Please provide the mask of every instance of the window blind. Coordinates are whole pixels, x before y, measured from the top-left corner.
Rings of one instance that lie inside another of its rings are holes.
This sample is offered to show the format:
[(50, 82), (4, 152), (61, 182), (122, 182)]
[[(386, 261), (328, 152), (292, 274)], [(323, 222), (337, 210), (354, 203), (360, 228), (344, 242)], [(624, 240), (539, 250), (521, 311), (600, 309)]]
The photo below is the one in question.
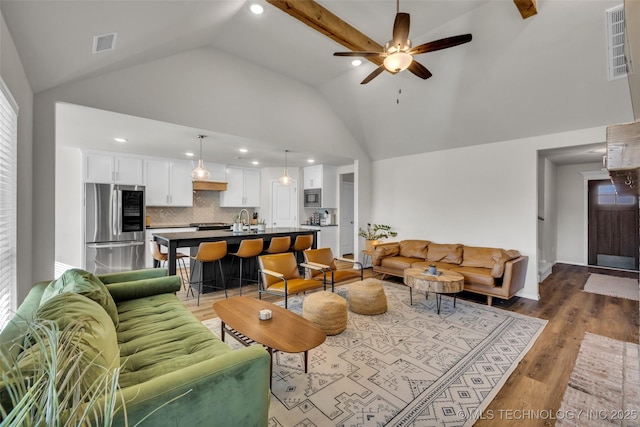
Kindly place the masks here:
[(0, 79), (0, 329), (4, 328), (11, 318), (17, 307), (16, 267), (17, 239), (16, 229), (17, 225), (17, 120), (18, 108), (16, 103), (2, 79)]

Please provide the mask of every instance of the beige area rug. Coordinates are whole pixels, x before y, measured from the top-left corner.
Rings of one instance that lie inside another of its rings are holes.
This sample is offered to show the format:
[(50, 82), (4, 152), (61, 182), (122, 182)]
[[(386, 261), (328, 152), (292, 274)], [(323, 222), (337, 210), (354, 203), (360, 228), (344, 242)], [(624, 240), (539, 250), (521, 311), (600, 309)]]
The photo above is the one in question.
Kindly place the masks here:
[(561, 426), (640, 426), (640, 368), (639, 345), (617, 340), (586, 332), (578, 356), (563, 398), (556, 425)]
[[(452, 297), (443, 297), (440, 316), (436, 312), (436, 298), (414, 295), (414, 306), (409, 305), (409, 289), (403, 285), (383, 282), (388, 304), (387, 313), (374, 316), (359, 315), (349, 312), (347, 329), (339, 335), (327, 337), (325, 343), (309, 352), (309, 370), (305, 374), (302, 354), (274, 353), (272, 391), (269, 416), (270, 426), (470, 426), (492, 400), (544, 329), (546, 321), (459, 299), (454, 309)], [(289, 309), (300, 314), (304, 297), (290, 297)], [(219, 337), (220, 319), (212, 319), (204, 323)], [(346, 297), (348, 285), (336, 288), (336, 294)], [(228, 335), (227, 342), (233, 347), (241, 345)]]
[(610, 296), (640, 301), (640, 287), (637, 279), (626, 278), (599, 274), (590, 274), (590, 275), (586, 282), (583, 290), (587, 292)]

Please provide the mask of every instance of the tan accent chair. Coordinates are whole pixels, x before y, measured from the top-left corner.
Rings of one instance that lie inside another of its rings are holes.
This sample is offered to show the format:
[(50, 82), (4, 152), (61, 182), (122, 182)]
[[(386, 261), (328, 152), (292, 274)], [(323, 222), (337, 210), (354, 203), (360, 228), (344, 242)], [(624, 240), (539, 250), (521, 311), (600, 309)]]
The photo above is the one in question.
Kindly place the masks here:
[[(320, 248), (318, 249), (309, 249), (303, 252), (305, 260), (305, 264), (316, 267), (316, 269), (308, 269), (306, 273), (307, 277), (314, 278), (319, 278), (323, 271), (327, 278), (330, 278), (331, 290), (334, 291), (334, 284), (354, 279), (363, 280), (364, 271), (361, 263), (355, 260), (341, 257), (334, 257), (330, 248)], [(338, 269), (335, 260), (347, 262), (358, 268)], [(317, 269), (319, 267), (321, 271)]]
[[(262, 238), (258, 238), (256, 239), (246, 239), (241, 241), (238, 250), (234, 253), (230, 253), (233, 257), (230, 270), (233, 270), (233, 263), (237, 257), (239, 260), (239, 276), (235, 277), (230, 277), (230, 279), (237, 278), (239, 279), (239, 294), (242, 295), (243, 273), (243, 260), (253, 258), (261, 254), (264, 248), (264, 242)], [(245, 281), (257, 282), (257, 279), (250, 279), (244, 278)]]
[[(197, 267), (199, 267), (199, 279), (194, 283), (198, 285), (198, 292), (197, 303), (198, 307), (201, 293), (204, 285), (203, 274), (203, 263), (212, 263), (217, 261), (218, 266), (222, 283), (222, 288), (221, 288), (215, 284), (207, 284), (206, 286), (216, 289), (224, 289), (225, 294), (225, 298), (227, 298), (227, 290), (222, 267), (221, 260), (227, 253), (227, 241), (218, 241), (216, 242), (206, 242), (200, 243), (195, 257), (190, 258), (195, 261), (194, 266), (194, 273)], [(210, 283), (217, 282), (214, 278)], [(193, 287), (190, 288), (193, 295)], [(215, 273), (215, 264), (214, 266), (214, 275)]]
[[(286, 309), (288, 306), (288, 296), (294, 294), (314, 289), (323, 288), (326, 290), (326, 281), (323, 276), (320, 280), (314, 279), (308, 279), (301, 277), (295, 257), (292, 252), (269, 255), (263, 255), (258, 257), (259, 269), (259, 279), (258, 286), (259, 298), (261, 299), (263, 293), (275, 295), (284, 296)], [(319, 267), (302, 265), (306, 268), (315, 269)], [(324, 273), (320, 270), (320, 274)]]
[[(161, 251), (159, 243), (154, 240), (150, 240), (149, 245), (151, 252), (152, 257), (157, 263), (157, 267), (163, 268), (168, 260), (168, 254)], [(179, 252), (176, 252), (176, 264), (178, 265), (183, 285), (183, 289), (186, 289), (186, 286), (189, 282), (189, 274), (184, 259), (188, 256)]]
[(269, 254), (273, 254), (287, 252), (291, 245), (291, 236), (284, 236), (282, 237), (273, 237), (270, 242), (269, 246), (264, 253)]

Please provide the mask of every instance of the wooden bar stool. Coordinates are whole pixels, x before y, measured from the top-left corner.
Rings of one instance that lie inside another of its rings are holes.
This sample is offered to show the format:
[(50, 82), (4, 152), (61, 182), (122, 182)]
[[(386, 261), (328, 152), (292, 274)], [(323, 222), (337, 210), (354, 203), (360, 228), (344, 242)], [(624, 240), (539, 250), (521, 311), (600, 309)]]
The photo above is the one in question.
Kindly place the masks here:
[[(231, 265), (231, 276), (233, 269), (233, 264), (236, 258), (239, 258), (239, 276), (234, 277), (230, 277), (230, 280), (237, 278), (239, 279), (239, 294), (242, 295), (243, 273), (243, 260), (257, 257), (259, 255), (263, 252), (264, 246), (264, 242), (262, 238), (255, 239), (248, 239), (242, 240), (236, 253), (230, 253), (233, 257)], [(257, 283), (258, 279), (245, 279), (243, 280)]]
[(213, 270), (214, 278), (212, 278), (206, 286), (214, 289), (224, 289), (225, 294), (225, 298), (227, 298), (227, 290), (222, 267), (221, 260), (227, 253), (227, 241), (219, 241), (215, 242), (206, 242), (200, 243), (195, 257), (190, 258), (195, 261), (194, 270), (195, 273), (195, 266), (199, 266), (199, 278), (196, 284), (198, 284), (198, 293), (197, 304), (199, 307), (200, 294), (201, 296), (204, 285), (203, 275), (204, 263), (213, 263), (217, 261), (218, 266), (222, 283), (222, 288), (217, 285), (217, 280), (215, 277), (215, 263)]
[(273, 237), (270, 242), (269, 247), (262, 253), (267, 254), (273, 254), (287, 252), (291, 246), (291, 236), (284, 236), (282, 237)]
[[(154, 239), (149, 242), (152, 257), (157, 263), (158, 267), (163, 267), (168, 260), (168, 254), (161, 251), (160, 245)], [(184, 259), (188, 256), (177, 251), (176, 256), (176, 264), (178, 264), (183, 285), (183, 288), (186, 289), (186, 286), (189, 282), (189, 274)]]

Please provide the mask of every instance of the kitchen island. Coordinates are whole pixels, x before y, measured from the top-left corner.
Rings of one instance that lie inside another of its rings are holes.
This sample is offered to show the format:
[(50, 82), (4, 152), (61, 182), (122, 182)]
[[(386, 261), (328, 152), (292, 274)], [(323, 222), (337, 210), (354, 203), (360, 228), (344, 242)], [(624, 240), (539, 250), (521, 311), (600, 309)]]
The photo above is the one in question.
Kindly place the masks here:
[[(261, 232), (252, 231), (236, 232), (229, 230), (211, 230), (153, 234), (153, 239), (163, 246), (168, 247), (168, 269), (170, 275), (176, 275), (176, 250), (180, 247), (190, 247), (192, 256), (197, 252), (198, 245), (203, 242), (226, 241), (228, 248), (228, 252), (235, 252), (241, 241), (247, 239), (263, 238), (266, 249), (272, 237), (286, 236), (290, 236), (292, 244), (295, 240), (296, 236), (314, 234), (313, 244), (312, 248), (316, 248), (317, 236), (318, 231), (314, 230), (294, 228), (271, 228)], [(227, 275), (230, 273), (225, 271)]]

